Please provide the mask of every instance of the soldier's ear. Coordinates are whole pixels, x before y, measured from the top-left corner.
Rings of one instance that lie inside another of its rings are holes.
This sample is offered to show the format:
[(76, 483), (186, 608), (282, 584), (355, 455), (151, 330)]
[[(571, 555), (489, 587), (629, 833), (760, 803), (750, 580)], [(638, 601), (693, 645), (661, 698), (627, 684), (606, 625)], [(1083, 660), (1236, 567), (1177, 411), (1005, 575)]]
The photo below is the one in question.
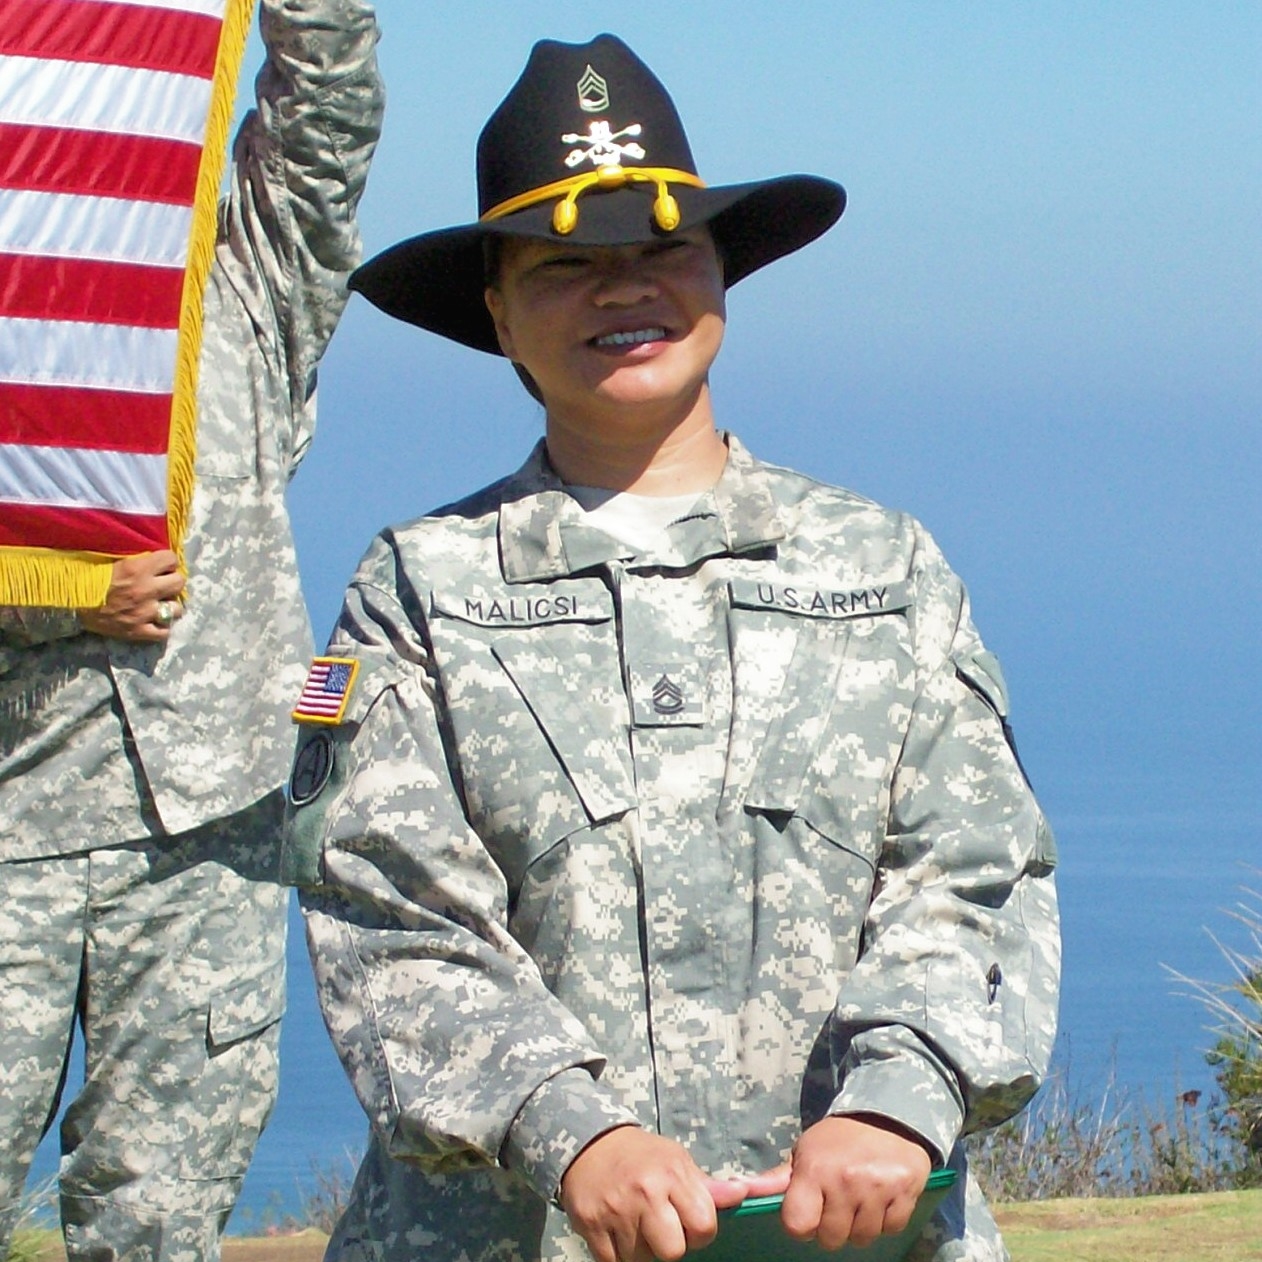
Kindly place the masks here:
[(513, 352), (513, 341), (510, 327), (506, 317), (506, 304), (502, 293), (493, 285), (488, 285), (484, 291), (484, 300), (494, 325), (500, 348), (505, 357), (511, 360), (515, 359)]

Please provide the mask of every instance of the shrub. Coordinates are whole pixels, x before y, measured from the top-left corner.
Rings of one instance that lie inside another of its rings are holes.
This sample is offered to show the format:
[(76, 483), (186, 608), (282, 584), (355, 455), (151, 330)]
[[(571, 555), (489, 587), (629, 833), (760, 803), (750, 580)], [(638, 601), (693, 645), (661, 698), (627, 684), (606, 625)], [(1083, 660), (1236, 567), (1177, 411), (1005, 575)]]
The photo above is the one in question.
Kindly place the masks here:
[(1228, 982), (1207, 982), (1171, 972), (1201, 1001), (1211, 1018), (1215, 1042), (1206, 1054), (1206, 1061), (1213, 1070), (1223, 1099), (1218, 1122), (1240, 1147), (1237, 1186), (1262, 1186), (1262, 892), (1245, 887), (1238, 905), (1227, 912), (1228, 917), (1242, 927), (1247, 941), (1243, 948), (1232, 947), (1211, 934), (1232, 976)]
[(299, 1207), (296, 1211), (286, 1209), (279, 1191), (274, 1191), (268, 1203), (260, 1212), (247, 1207), (239, 1209), (230, 1228), (234, 1234), (281, 1236), (296, 1234), (312, 1229), (330, 1235), (347, 1204), (359, 1162), (353, 1153), (347, 1149), (340, 1160), (310, 1160), (310, 1177), (297, 1183)]
[(358, 1163), (350, 1152), (345, 1152), (343, 1162), (330, 1165), (312, 1164), (311, 1171), (312, 1183), (304, 1189), (301, 1216), (292, 1224), (300, 1230), (313, 1227), (329, 1236), (348, 1203)]
[(1064, 1074), (1055, 1074), (1030, 1109), (996, 1129), (969, 1138), (969, 1162), (987, 1196), (998, 1201), (1023, 1201), (1070, 1197), (1115, 1197), (1223, 1190), (1238, 1186), (1239, 1146), (1223, 1125), (1217, 1098), (1202, 1102), (1202, 1092), (1175, 1090), (1170, 1106), (1156, 1110), (1140, 1097), (1129, 1098), (1110, 1080), (1094, 1102), (1069, 1089)]

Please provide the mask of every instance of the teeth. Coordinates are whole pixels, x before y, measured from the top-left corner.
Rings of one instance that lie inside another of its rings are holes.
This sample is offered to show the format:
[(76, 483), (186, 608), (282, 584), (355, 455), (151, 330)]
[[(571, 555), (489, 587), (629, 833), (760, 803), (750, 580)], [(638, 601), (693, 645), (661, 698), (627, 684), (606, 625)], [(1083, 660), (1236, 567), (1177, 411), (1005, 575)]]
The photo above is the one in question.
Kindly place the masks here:
[(621, 346), (638, 344), (665, 339), (666, 333), (664, 328), (658, 327), (654, 327), (628, 332), (620, 332), (607, 335), (595, 339), (595, 345), (600, 346)]

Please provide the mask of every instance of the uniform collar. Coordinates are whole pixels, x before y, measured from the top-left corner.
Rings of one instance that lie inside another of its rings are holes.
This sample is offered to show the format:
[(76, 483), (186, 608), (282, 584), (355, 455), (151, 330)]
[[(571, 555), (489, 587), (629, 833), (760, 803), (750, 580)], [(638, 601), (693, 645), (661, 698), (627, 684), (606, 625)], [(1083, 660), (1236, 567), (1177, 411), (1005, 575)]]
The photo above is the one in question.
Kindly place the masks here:
[[(502, 569), (508, 583), (523, 583), (563, 577), (617, 560), (635, 560), (634, 550), (587, 524), (584, 513), (552, 468), (542, 439), (521, 468), (509, 480), (499, 512), (498, 537)], [(716, 555), (743, 553), (772, 545), (785, 536), (765, 468), (730, 434), (723, 435), (730, 453), (717, 485), (700, 497), (693, 512), (669, 528), (667, 544), (653, 554), (653, 565), (684, 567)]]

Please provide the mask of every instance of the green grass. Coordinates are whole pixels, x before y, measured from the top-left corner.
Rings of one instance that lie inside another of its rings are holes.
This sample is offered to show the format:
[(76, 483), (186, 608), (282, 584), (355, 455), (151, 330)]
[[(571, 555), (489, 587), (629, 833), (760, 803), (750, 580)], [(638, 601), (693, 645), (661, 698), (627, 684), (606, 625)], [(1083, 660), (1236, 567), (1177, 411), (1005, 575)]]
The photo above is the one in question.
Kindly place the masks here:
[(1262, 1190), (1112, 1199), (1072, 1199), (1001, 1206), (996, 1212), (1014, 1262), (1255, 1262), (1262, 1259)]
[(61, 1237), (59, 1231), (34, 1228), (21, 1228), (14, 1233), (5, 1262), (44, 1262), (51, 1257), (64, 1256), (61, 1252)]

